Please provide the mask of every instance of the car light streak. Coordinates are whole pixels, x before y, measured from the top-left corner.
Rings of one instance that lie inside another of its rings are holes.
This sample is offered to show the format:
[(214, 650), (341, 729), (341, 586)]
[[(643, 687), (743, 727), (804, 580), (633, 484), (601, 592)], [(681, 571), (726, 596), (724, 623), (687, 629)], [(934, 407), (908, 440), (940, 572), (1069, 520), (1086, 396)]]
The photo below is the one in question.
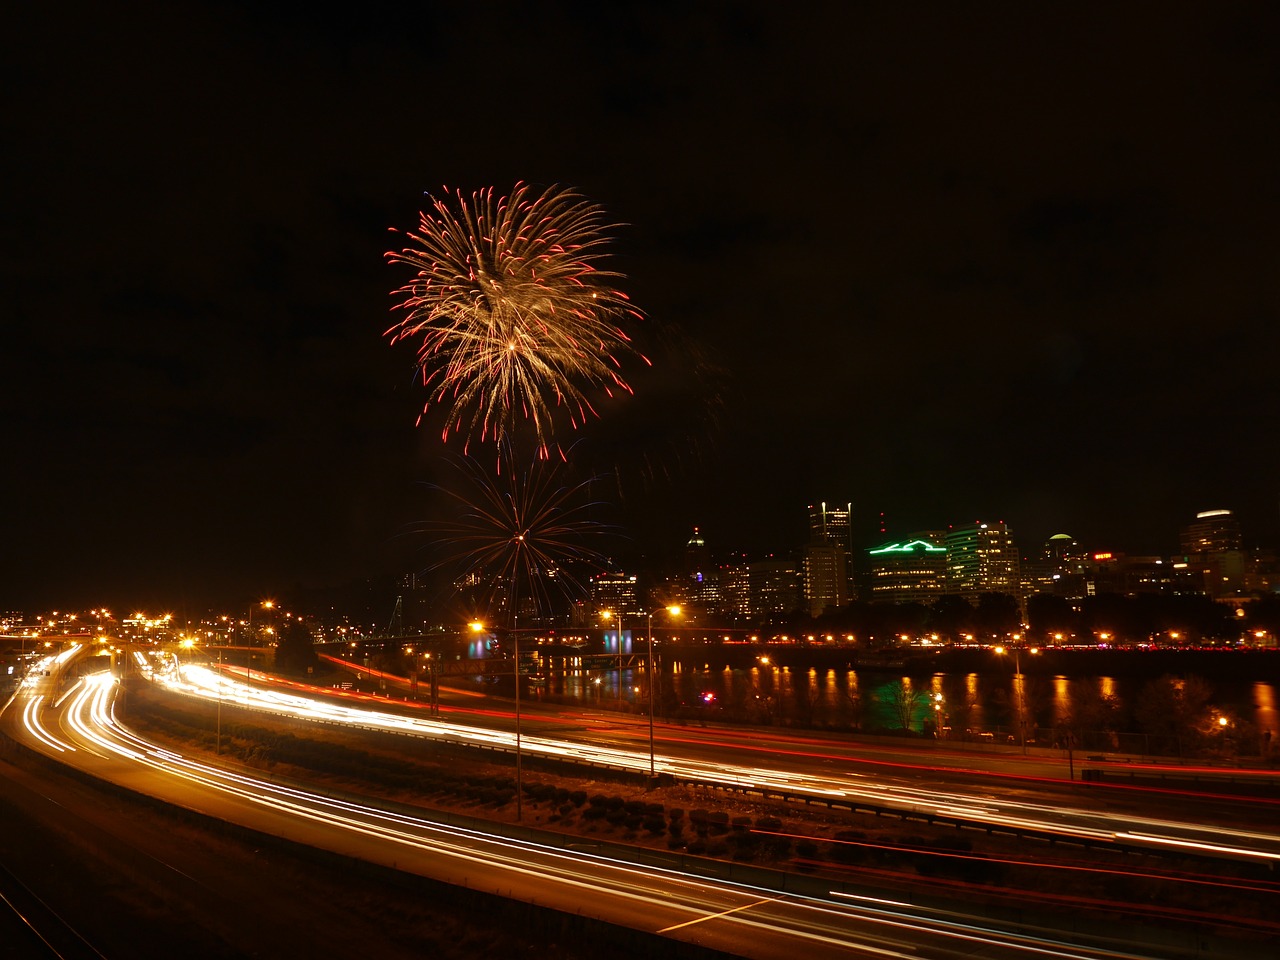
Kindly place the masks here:
[(703, 921), (735, 925), (739, 942), (756, 942), (766, 933), (787, 938), (797, 950), (832, 956), (830, 947), (849, 956), (859, 954), (904, 960), (926, 956), (972, 955), (976, 943), (985, 957), (1038, 955), (1073, 960), (1146, 960), (1142, 956), (981, 925), (980, 918), (883, 901), (845, 901), (788, 893), (686, 873), (673, 869), (633, 864), (614, 857), (494, 835), (347, 798), (329, 796), (201, 762), (148, 741), (116, 722), (113, 703), (115, 685), (109, 677), (90, 678), (67, 700), (61, 720), (80, 739), (113, 755), (116, 762), (127, 762), (252, 803), (256, 807), (430, 855), (432, 865), (444, 857), (464, 871), (467, 864), (501, 868), (507, 876), (527, 878), (532, 895), (554, 883), (578, 891), (584, 902), (597, 903), (609, 899), (665, 912), (673, 919), (657, 927), (670, 930)]
[(22, 723), (25, 729), (40, 742), (59, 752), (75, 752), (74, 747), (56, 738), (46, 730), (40, 721), (39, 716), (44, 697), (39, 695), (27, 700), (23, 713)]
[[(1051, 833), (1077, 841), (1105, 844), (1143, 835), (1143, 831), (1180, 833), (1187, 847), (1203, 853), (1280, 859), (1280, 836), (1131, 816), (1118, 831), (1116, 814), (970, 794), (911, 783), (879, 784), (869, 778), (799, 775), (786, 771), (658, 756), (655, 768), (661, 773), (737, 789), (765, 789), (795, 796), (891, 808), (910, 815), (959, 817), (1012, 831)], [(177, 692), (295, 718), (434, 739), (456, 744), (508, 751), (515, 749), (513, 733), (451, 722), (432, 717), (419, 718), (358, 707), (251, 685), (201, 666), (190, 664), (155, 678)], [(524, 735), (521, 749), (530, 753), (640, 772), (648, 771), (648, 755), (616, 748)]]
[(1233, 856), (1254, 858), (1274, 862), (1280, 861), (1280, 854), (1265, 851), (1245, 849), (1217, 844), (1206, 843), (1153, 835), (1128, 832), (1115, 834), (1120, 839), (1148, 843), (1158, 845), (1173, 846), (1191, 850), (1227, 854)]

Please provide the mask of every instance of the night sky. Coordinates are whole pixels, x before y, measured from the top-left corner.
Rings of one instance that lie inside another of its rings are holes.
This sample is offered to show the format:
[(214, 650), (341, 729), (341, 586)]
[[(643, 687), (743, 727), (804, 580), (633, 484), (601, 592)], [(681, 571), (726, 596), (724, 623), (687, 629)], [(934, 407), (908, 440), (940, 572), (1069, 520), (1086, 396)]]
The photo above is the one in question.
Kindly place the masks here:
[(1280, 13), (1273, 4), (648, 3), (431, 4), (177, 3), (31, 4), (9, 15), (2, 47), (6, 158), (0, 396), (3, 454), (0, 610), (48, 605), (218, 603), (412, 568), (418, 547), (405, 532), (424, 513), (445, 452), (437, 430), (413, 426), (424, 399), (409, 348), (388, 346), (390, 291), (409, 279), (382, 260), (432, 191), (572, 185), (618, 223), (610, 264), (648, 318), (638, 335), (655, 367), (635, 372), (636, 397), (605, 404), (581, 442), (592, 469), (614, 470), (630, 549), (656, 556), (680, 547), (697, 524), (715, 551), (782, 551), (802, 541), (807, 503), (853, 501), (858, 528), (873, 540), (883, 511), (889, 535), (977, 520), (1007, 520), (1025, 555), (1052, 533), (1069, 532), (1091, 548), (1168, 555), (1197, 509), (1236, 510), (1249, 546), (1280, 542), (1280, 216)]

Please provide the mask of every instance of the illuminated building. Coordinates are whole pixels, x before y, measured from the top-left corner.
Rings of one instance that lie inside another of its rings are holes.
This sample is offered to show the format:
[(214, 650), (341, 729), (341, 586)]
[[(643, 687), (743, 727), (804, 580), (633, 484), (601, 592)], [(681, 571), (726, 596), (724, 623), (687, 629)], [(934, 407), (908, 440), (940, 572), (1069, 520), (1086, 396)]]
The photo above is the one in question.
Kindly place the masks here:
[(1229, 509), (1212, 509), (1198, 513), (1194, 521), (1183, 529), (1181, 539), (1184, 560), (1189, 570), (1199, 575), (1203, 592), (1214, 598), (1237, 596), (1243, 592), (1246, 578), (1246, 562), (1238, 521)]
[(950, 528), (944, 541), (947, 554), (947, 592), (964, 597), (974, 603), (982, 593), (1003, 593), (1020, 597), (1019, 559), (1010, 533), (1003, 521), (989, 524), (980, 522)]
[(1182, 552), (1186, 555), (1238, 552), (1242, 550), (1242, 538), (1238, 522), (1230, 510), (1216, 509), (1199, 512), (1194, 521), (1183, 529), (1181, 538)]
[(851, 581), (853, 569), (850, 519), (851, 503), (841, 507), (829, 506), (823, 502), (808, 507), (810, 537), (804, 551), (804, 565), (803, 572), (804, 594), (811, 616), (821, 615), (828, 607), (844, 607), (852, 598)]
[(904, 542), (894, 542), (869, 550), (870, 568), (869, 577), (871, 600), (901, 603), (917, 603), (930, 605), (946, 592), (947, 574), (947, 549), (921, 536)]
[(627, 616), (642, 614), (637, 594), (637, 576), (619, 573), (602, 573), (592, 578), (591, 583), (592, 600), (598, 610), (607, 610)]
[(685, 555), (686, 567), (685, 571), (686, 581), (681, 592), (681, 596), (673, 598), (683, 605), (708, 610), (714, 609), (719, 599), (718, 572), (712, 564), (708, 547), (698, 528), (695, 527), (692, 535), (686, 545)]
[(1090, 558), (1071, 535), (1061, 533), (1052, 536), (1046, 541), (1040, 556), (1024, 559), (1020, 568), (1020, 576), (1024, 595), (1048, 593), (1071, 599), (1081, 598), (1093, 592), (1090, 588), (1091, 581), (1086, 575)]
[(726, 562), (720, 565), (719, 572), (720, 599), (719, 608), (720, 612), (732, 616), (747, 616), (752, 612), (750, 586), (750, 565), (743, 558)]
[(789, 614), (800, 608), (802, 600), (802, 583), (801, 572), (796, 563), (789, 559), (769, 558), (762, 560), (754, 561), (749, 564), (750, 613), (757, 616), (775, 614)]

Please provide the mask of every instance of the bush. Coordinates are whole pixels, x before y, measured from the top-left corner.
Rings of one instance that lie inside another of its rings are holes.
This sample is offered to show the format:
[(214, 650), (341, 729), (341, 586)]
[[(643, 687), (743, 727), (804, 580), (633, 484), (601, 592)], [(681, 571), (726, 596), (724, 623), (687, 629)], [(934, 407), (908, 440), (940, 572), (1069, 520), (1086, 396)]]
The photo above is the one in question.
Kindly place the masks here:
[(666, 827), (666, 822), (662, 816), (646, 816), (643, 820), (642, 824), (645, 830), (651, 834), (656, 836), (662, 833)]
[(579, 790), (575, 790), (570, 793), (569, 800), (575, 807), (581, 807), (587, 802), (587, 795), (585, 791)]
[(758, 830), (773, 831), (779, 831), (782, 827), (782, 822), (779, 818), (771, 816), (763, 816), (756, 819), (756, 827)]
[(733, 830), (737, 833), (746, 833), (750, 829), (752, 822), (752, 818), (748, 816), (734, 816), (730, 822)]

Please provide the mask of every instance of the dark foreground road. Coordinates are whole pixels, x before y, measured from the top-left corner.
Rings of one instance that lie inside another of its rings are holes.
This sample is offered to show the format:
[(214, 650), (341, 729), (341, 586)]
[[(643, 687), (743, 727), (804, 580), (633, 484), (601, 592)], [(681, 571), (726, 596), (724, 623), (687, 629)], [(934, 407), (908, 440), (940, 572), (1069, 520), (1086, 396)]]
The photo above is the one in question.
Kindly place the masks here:
[[(57, 950), (54, 954), (25, 932), (13, 909), (0, 909), (0, 955), (13, 960), (48, 956), (199, 960), (248, 957), (377, 958), (559, 958), (671, 956), (681, 945), (604, 925), (327, 856), (227, 828), (212, 828), (206, 821), (80, 779), (0, 738), (0, 894), (25, 911), (35, 912)], [(71, 929), (47, 929), (49, 910), (61, 917)], [(718, 956), (690, 947), (688, 958)], [(43, 907), (31, 909), (33, 896)]]

